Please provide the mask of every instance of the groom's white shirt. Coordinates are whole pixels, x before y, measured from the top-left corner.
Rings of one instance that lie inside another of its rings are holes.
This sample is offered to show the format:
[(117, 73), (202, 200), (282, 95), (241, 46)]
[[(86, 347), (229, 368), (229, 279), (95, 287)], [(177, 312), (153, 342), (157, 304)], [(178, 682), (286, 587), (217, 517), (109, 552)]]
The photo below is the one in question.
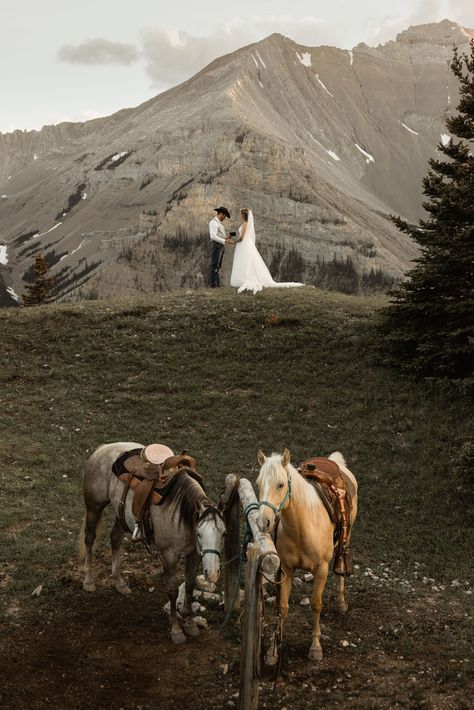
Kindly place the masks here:
[(211, 240), (225, 245), (226, 233), (225, 228), (220, 220), (215, 217), (209, 222), (209, 231)]

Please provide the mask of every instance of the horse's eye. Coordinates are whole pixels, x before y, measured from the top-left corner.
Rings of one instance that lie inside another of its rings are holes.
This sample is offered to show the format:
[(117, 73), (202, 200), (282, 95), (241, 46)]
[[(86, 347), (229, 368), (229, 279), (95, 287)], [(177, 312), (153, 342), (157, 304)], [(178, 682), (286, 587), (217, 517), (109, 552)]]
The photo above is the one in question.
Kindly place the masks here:
[(278, 488), (280, 488), (280, 489), (284, 487), (284, 483), (282, 482), (278, 484)]

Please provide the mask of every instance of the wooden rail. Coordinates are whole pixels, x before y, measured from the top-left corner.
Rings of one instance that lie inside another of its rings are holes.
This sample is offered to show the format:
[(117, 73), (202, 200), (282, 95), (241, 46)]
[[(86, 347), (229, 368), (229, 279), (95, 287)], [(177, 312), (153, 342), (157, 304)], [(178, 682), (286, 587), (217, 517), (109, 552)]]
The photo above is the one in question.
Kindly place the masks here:
[(229, 610), (235, 597), (235, 609), (240, 607), (240, 555), (241, 551), (240, 534), (240, 507), (243, 512), (251, 532), (252, 540), (247, 547), (247, 562), (245, 574), (245, 602), (243, 618), (239, 696), (239, 710), (257, 710), (258, 700), (262, 627), (262, 610), (261, 579), (262, 572), (271, 579), (275, 578), (280, 566), (280, 560), (270, 535), (259, 530), (257, 522), (258, 516), (258, 501), (251, 483), (245, 478), (239, 479), (233, 473), (226, 477), (224, 497), (227, 512), (226, 517), (227, 532), (225, 548), (225, 557), (228, 562), (225, 567), (225, 609)]

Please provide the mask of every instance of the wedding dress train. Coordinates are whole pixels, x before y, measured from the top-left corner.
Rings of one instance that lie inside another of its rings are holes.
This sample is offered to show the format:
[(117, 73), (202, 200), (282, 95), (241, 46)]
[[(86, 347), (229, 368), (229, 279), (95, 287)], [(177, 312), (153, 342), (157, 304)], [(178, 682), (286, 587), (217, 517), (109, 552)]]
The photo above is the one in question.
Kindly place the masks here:
[[(272, 288), (279, 287), (298, 287), (305, 284), (293, 282), (278, 283), (274, 281), (268, 269), (255, 244), (255, 232), (253, 214), (249, 211), (246, 231), (243, 240), (236, 243), (231, 275), (230, 284), (233, 287), (238, 287), (238, 294), (245, 290), (251, 290), (254, 294), (263, 289), (268, 287)], [(241, 226), (239, 232), (240, 236), (242, 232)]]

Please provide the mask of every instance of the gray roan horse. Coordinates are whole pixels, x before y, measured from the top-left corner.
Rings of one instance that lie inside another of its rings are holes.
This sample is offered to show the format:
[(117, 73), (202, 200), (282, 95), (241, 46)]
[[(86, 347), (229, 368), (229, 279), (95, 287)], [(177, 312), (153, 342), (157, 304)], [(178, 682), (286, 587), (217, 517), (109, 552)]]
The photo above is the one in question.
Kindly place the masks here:
[[(182, 643), (187, 640), (177, 620), (176, 603), (178, 593), (177, 564), (180, 557), (185, 556), (185, 598), (181, 613), (184, 618), (183, 631), (191, 637), (197, 636), (199, 631), (191, 615), (192, 596), (199, 563), (202, 558), (204, 572), (208, 581), (217, 582), (220, 572), (220, 560), (224, 544), (225, 526), (219, 512), (197, 481), (186, 473), (185, 469), (176, 474), (179, 478), (173, 489), (160, 505), (151, 505), (151, 521), (153, 529), (154, 542), (160, 554), (167, 583), (170, 603), (171, 640), (175, 643)], [(104, 510), (108, 504), (112, 505), (116, 518), (111, 533), (112, 561), (112, 579), (114, 587), (122, 594), (127, 594), (131, 591), (121, 574), (120, 550), (124, 535), (118, 514), (124, 483), (115, 476), (112, 470), (113, 462), (124, 452), (144, 447), (137, 443), (120, 442), (102, 445), (91, 456), (86, 464), (84, 476), (84, 496), (86, 511), (79, 539), (80, 557), (85, 560), (83, 589), (90, 592), (96, 591), (92, 571), (92, 549)], [(132, 492), (128, 493), (125, 508), (125, 517), (128, 527), (133, 531), (135, 520), (131, 511)]]

